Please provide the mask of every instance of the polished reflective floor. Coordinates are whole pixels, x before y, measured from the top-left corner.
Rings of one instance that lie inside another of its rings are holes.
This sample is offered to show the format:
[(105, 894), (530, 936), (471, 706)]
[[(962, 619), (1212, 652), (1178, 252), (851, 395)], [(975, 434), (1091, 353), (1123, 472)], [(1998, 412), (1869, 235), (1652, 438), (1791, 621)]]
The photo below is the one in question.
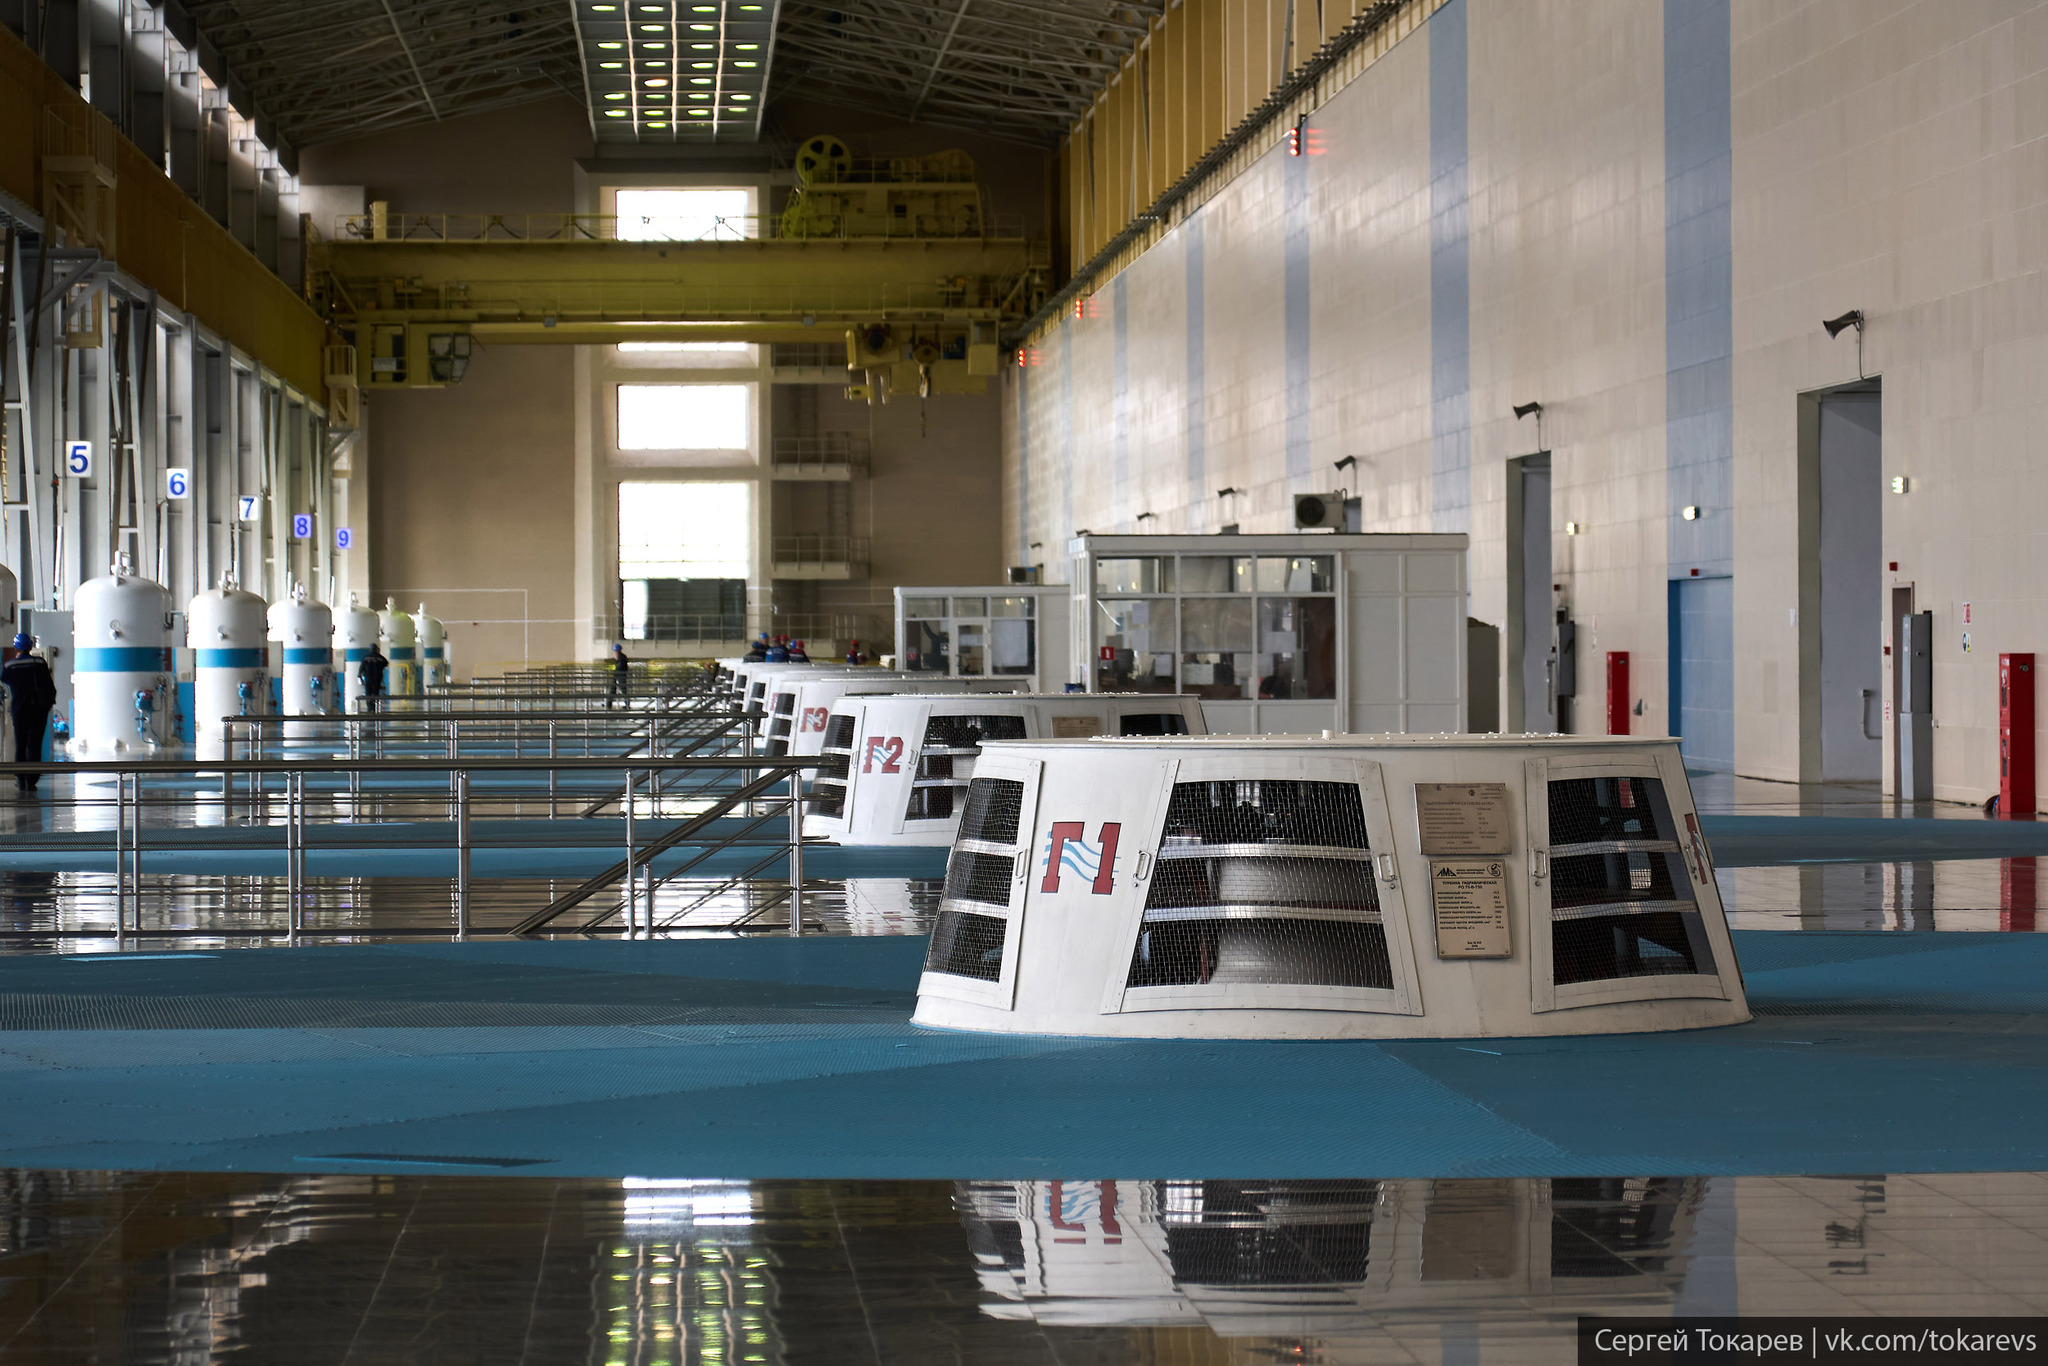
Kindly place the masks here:
[(978, 1366), (1182, 1363), (1570, 1362), (1577, 1314), (2016, 1314), (2048, 1311), (2048, 1177), (2033, 1175), (1377, 1181), (1146, 1180), (930, 1183), (520, 1180), (515, 1178), (120, 1174), (0, 1170), (0, 1358), (10, 1365), (246, 1362), (337, 1363), (974, 1363)]

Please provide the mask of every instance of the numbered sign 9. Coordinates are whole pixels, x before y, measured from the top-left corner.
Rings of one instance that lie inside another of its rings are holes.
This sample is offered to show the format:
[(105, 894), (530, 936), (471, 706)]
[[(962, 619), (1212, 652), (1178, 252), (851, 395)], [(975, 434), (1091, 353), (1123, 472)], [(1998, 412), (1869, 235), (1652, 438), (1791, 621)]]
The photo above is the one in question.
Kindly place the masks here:
[(170, 467), (165, 470), (165, 481), (166, 497), (171, 500), (187, 500), (191, 494), (191, 472), (189, 468), (181, 467)]
[(309, 514), (295, 514), (292, 519), (292, 538), (300, 540), (309, 539), (313, 536), (313, 517)]
[(84, 479), (91, 476), (93, 463), (93, 447), (90, 441), (70, 441), (65, 444), (65, 471), (68, 476)]
[(251, 495), (243, 495), (238, 497), (238, 519), (243, 522), (253, 522), (259, 520), (260, 506), (259, 497)]
[(335, 546), (337, 550), (346, 551), (352, 547), (352, 532), (350, 528), (340, 527), (335, 530)]

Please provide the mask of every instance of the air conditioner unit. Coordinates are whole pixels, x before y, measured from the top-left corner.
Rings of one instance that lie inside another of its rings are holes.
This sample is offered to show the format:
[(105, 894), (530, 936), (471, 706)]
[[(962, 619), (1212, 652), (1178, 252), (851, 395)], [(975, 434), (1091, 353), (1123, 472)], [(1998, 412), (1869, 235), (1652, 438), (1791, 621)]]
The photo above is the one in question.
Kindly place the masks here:
[(1324, 529), (1341, 531), (1345, 525), (1345, 498), (1341, 492), (1300, 494), (1294, 496), (1294, 524), (1297, 529)]

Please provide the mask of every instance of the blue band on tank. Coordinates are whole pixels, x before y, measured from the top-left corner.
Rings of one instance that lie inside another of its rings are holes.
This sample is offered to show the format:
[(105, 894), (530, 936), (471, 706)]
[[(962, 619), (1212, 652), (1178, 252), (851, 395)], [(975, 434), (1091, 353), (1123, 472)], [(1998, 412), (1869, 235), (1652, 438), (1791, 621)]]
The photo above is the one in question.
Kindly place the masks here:
[(202, 648), (195, 651), (197, 668), (227, 668), (238, 669), (263, 667), (265, 651), (259, 648)]
[(325, 665), (331, 663), (331, 652), (325, 648), (295, 648), (287, 647), (283, 653), (286, 664), (318, 664)]
[(346, 662), (356, 662), (366, 657), (368, 653), (368, 647), (347, 647), (344, 652)]
[(439, 659), (444, 657), (445, 653), (445, 647), (423, 647), (423, 656), (427, 659)]
[(388, 657), (393, 661), (411, 661), (415, 655), (414, 647), (393, 647), (389, 652)]
[(73, 672), (150, 672), (168, 670), (170, 666), (170, 650), (165, 647), (79, 647), (74, 653)]

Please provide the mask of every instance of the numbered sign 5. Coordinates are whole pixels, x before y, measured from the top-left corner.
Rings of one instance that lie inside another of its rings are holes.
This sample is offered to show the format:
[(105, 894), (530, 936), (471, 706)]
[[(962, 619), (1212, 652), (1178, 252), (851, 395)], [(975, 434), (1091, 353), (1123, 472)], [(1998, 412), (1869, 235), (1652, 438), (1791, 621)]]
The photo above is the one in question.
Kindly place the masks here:
[(313, 517), (309, 514), (295, 514), (292, 519), (292, 539), (309, 539), (313, 534)]
[(91, 441), (68, 441), (65, 445), (65, 470), (68, 476), (82, 479), (92, 476), (93, 458), (93, 449)]
[(191, 472), (189, 468), (181, 467), (166, 468), (165, 475), (166, 497), (171, 500), (185, 500), (191, 496)]
[(340, 527), (335, 530), (335, 546), (337, 550), (347, 551), (352, 547), (352, 532), (350, 528)]
[(238, 517), (241, 522), (253, 522), (259, 520), (259, 497), (250, 495), (243, 495), (238, 498)]

